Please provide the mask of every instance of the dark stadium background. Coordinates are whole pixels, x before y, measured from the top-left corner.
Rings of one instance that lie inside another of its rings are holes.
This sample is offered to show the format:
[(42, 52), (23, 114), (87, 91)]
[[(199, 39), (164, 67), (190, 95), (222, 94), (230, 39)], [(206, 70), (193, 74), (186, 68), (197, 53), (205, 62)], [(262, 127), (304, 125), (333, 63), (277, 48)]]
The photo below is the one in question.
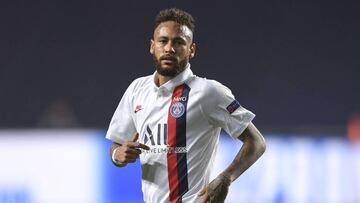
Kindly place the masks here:
[[(288, 203), (299, 202), (360, 202), (360, 7), (359, 1), (254, 0), (248, 1), (177, 1), (173, 0), (115, 1), (84, 0), (64, 1), (56, 0), (50, 1), (0, 0), (0, 203), (84, 202), (95, 203), (126, 202), (142, 203), (140, 161), (123, 168), (114, 167), (109, 157), (110, 142), (104, 136), (112, 115), (124, 91), (134, 79), (154, 72), (149, 46), (152, 35), (154, 18), (160, 9), (176, 6), (192, 13), (196, 20), (195, 41), (197, 45), (196, 57), (191, 61), (192, 69), (196, 75), (217, 80), (230, 88), (243, 106), (251, 110), (258, 116), (253, 121), (263, 134), (267, 142), (267, 149), (264, 155), (231, 186), (227, 199), (227, 203), (250, 202)], [(221, 134), (212, 175), (217, 175), (230, 163), (242, 144)]]
[(0, 128), (52, 127), (40, 122), (50, 107), (52, 103), (59, 101), (71, 112), (76, 121), (76, 127), (106, 128), (122, 94), (131, 81), (137, 77), (153, 73), (152, 59), (149, 53), (149, 41), (152, 35), (154, 17), (160, 9), (175, 6), (187, 10), (196, 17), (195, 41), (198, 47), (195, 59), (191, 61), (193, 71), (198, 75), (217, 80), (231, 88), (241, 104), (257, 114), (255, 122), (260, 128), (271, 130), (288, 130), (305, 129), (309, 126), (329, 131), (344, 132), (349, 118), (360, 113), (360, 58), (359, 54), (360, 40), (360, 5), (354, 1), (251, 1), (71, 1), (27, 1), (15, 0), (0, 2)]

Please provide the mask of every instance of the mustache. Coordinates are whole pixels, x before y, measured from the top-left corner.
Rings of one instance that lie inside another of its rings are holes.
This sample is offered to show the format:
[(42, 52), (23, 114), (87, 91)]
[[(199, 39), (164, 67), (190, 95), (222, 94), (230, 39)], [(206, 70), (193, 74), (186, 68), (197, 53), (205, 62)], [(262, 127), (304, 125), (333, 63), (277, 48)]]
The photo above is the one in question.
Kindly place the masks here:
[(173, 55), (163, 55), (165, 56), (161, 56), (160, 59), (161, 60), (168, 60), (177, 61), (177, 58)]

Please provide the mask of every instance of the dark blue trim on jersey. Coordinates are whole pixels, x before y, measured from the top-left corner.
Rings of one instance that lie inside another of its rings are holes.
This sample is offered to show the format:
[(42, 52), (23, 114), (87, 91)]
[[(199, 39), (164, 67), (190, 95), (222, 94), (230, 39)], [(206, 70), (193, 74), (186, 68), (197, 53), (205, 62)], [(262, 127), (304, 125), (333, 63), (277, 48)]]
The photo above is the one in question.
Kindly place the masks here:
[[(176, 119), (176, 147), (186, 147), (186, 125), (187, 105), (189, 97), (190, 88), (187, 84), (183, 84), (183, 88), (181, 97), (187, 99), (179, 101), (180, 102), (184, 105), (185, 109), (185, 111), (181, 117), (177, 118)], [(188, 185), (188, 176), (187, 157), (187, 153), (178, 153), (176, 154), (177, 158), (178, 171), (179, 195), (179, 201), (177, 202), (181, 203), (182, 201), (182, 196), (189, 190)]]

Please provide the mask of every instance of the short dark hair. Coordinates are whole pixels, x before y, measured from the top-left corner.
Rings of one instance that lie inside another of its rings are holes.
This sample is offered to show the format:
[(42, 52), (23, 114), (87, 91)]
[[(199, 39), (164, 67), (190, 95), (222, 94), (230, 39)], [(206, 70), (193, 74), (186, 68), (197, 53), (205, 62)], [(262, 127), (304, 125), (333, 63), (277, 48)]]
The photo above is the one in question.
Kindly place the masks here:
[(185, 25), (186, 26), (194, 33), (195, 29), (195, 21), (192, 15), (187, 12), (177, 8), (169, 8), (167, 9), (161, 10), (158, 14), (155, 19), (155, 25), (154, 29), (156, 29), (160, 23), (168, 21), (173, 21), (181, 25)]

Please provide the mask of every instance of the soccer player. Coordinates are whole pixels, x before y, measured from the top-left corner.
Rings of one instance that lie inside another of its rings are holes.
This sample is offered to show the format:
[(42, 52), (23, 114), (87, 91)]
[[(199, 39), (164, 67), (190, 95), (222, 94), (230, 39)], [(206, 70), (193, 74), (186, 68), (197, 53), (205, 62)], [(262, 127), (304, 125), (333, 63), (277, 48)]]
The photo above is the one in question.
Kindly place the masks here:
[[(176, 8), (171, 8), (160, 11), (156, 18), (153, 36), (151, 40), (150, 51), (153, 57), (156, 70), (152, 75), (138, 78), (132, 82), (125, 92), (112, 118), (106, 137), (113, 141), (110, 151), (110, 155), (114, 164), (121, 167), (134, 162), (140, 157), (142, 172), (142, 187), (144, 202), (149, 203), (189, 203), (208, 202), (217, 203), (224, 202), (227, 195), (229, 186), (264, 153), (266, 145), (263, 136), (251, 122), (255, 115), (240, 105), (228, 88), (218, 82), (195, 76), (192, 72), (189, 60), (195, 56), (196, 46), (193, 41), (194, 27), (194, 18), (188, 13)], [(233, 161), (223, 172), (210, 182), (209, 178), (214, 160), (221, 128), (234, 138), (241, 140), (243, 144)]]

